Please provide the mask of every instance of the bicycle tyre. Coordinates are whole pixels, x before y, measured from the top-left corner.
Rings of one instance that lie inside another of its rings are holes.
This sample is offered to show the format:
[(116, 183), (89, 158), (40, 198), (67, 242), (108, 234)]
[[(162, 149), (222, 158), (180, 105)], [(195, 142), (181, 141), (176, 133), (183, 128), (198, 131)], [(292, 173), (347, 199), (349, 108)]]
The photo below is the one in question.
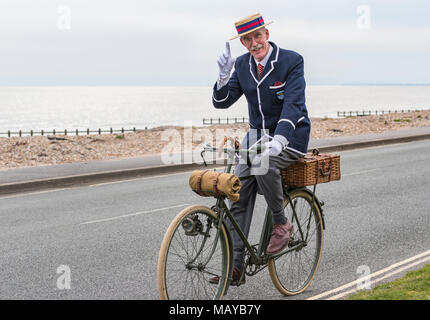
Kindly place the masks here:
[[(215, 222), (216, 218), (215, 212), (206, 206), (195, 205), (184, 209), (173, 220), (167, 230), (162, 242), (159, 254), (157, 270), (157, 280), (160, 299), (186, 300), (190, 299), (197, 300), (221, 299), (226, 292), (231, 269), (232, 258), (230, 234), (225, 224), (222, 225), (214, 253), (207, 265), (203, 269), (202, 264), (212, 250), (216, 233), (218, 229)], [(198, 234), (187, 235), (182, 223), (187, 219), (196, 219), (201, 222), (202, 232), (194, 232)], [(220, 280), (218, 285), (209, 283), (209, 276), (218, 275)], [(204, 231), (209, 235), (204, 243)], [(190, 262), (198, 267), (189, 268)], [(202, 270), (199, 270), (199, 263)]]
[[(310, 219), (313, 231), (313, 234), (306, 246), (275, 258), (268, 259), (268, 268), (271, 279), (273, 283), (280, 293), (287, 296), (297, 295), (306, 290), (312, 281), (317, 271), (321, 258), (323, 242), (323, 224), (320, 209), (316, 202), (312, 207), (312, 196), (309, 192), (302, 190), (292, 191), (290, 195), (292, 202), (295, 203), (296, 212), (304, 233), (306, 233), (306, 214), (309, 215), (311, 209), (313, 206), (313, 211)], [(285, 213), (288, 218), (294, 227), (294, 231), (290, 241), (290, 245), (294, 240), (301, 239), (296, 219), (292, 222), (292, 207), (287, 198), (284, 203)], [(310, 261), (310, 269), (299, 270), (304, 264), (301, 259)]]

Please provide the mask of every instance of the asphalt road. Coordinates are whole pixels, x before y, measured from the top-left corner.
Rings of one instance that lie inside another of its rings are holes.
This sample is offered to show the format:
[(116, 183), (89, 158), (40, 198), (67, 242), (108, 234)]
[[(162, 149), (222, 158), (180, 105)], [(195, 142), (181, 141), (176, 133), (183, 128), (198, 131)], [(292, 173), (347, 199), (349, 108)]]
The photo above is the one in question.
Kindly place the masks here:
[[(169, 223), (180, 210), (191, 204), (213, 205), (213, 199), (197, 197), (188, 187), (188, 174), (180, 174), (146, 178), (114, 183), (11, 196), (0, 198), (0, 299), (158, 299), (156, 280), (156, 267), (160, 242)], [(359, 266), (366, 266), (373, 272), (430, 249), (430, 141), (409, 143), (341, 152), (342, 180), (317, 186), (317, 194), (326, 204), (324, 208), (326, 226), (322, 260), (316, 277), (306, 292), (296, 297), (284, 298), (274, 287), (266, 270), (247, 280), (246, 285), (230, 289), (226, 298), (233, 299), (305, 299), (357, 279)], [(258, 228), (263, 218), (265, 206), (262, 196), (258, 199), (251, 232), (254, 243), (258, 242)], [(70, 289), (63, 289), (67, 273), (63, 270), (70, 270)]]

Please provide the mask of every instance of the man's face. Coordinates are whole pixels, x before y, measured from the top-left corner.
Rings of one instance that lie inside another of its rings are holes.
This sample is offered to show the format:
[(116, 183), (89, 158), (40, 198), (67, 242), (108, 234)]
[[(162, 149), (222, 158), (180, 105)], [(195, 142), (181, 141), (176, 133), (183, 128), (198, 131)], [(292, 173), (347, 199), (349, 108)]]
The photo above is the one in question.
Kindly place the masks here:
[(263, 60), (267, 53), (269, 49), (269, 45), (268, 41), (269, 37), (269, 31), (264, 28), (260, 29), (245, 35), (240, 38), (241, 43), (245, 46), (253, 57), (258, 61)]

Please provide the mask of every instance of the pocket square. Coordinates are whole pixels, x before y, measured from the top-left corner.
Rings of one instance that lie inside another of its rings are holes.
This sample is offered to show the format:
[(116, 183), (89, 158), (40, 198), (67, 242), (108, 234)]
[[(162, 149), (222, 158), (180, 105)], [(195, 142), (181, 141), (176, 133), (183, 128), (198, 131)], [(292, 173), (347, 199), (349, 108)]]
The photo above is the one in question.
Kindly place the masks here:
[(272, 85), (275, 86), (279, 86), (283, 84), (282, 82), (278, 81), (277, 81)]

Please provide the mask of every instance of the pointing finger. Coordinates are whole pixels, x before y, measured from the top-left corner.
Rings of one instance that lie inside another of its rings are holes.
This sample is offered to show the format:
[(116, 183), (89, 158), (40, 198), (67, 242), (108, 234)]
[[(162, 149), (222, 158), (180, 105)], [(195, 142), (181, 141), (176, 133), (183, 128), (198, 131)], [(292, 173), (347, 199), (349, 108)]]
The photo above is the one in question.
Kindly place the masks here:
[(228, 56), (232, 56), (231, 55), (230, 45), (228, 41), (227, 41), (225, 45), (226, 47), (226, 52)]

